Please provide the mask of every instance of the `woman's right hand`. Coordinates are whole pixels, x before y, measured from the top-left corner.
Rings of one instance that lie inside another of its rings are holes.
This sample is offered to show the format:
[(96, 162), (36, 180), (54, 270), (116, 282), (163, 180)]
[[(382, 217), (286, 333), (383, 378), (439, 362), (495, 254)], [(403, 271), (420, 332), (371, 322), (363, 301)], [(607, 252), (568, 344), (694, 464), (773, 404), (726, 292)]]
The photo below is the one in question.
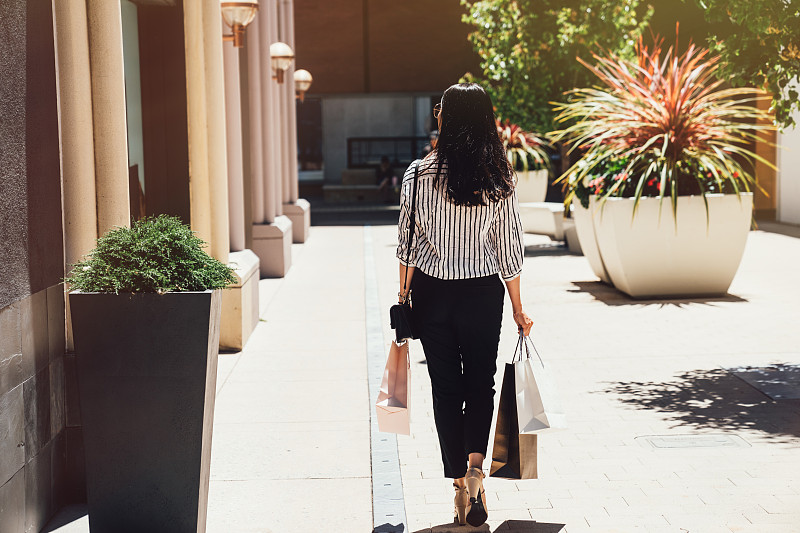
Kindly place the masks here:
[(531, 329), (533, 325), (533, 320), (522, 310), (513, 313), (514, 320), (522, 334), (526, 336), (530, 334)]

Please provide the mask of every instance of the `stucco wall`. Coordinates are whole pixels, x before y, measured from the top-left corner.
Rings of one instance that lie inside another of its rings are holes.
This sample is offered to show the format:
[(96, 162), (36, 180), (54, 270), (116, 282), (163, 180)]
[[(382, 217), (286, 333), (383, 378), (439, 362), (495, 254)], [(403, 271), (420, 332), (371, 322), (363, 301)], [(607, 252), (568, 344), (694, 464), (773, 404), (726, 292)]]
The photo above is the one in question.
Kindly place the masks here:
[(4, 0), (0, 6), (0, 89), (0, 209), (0, 308), (58, 283), (63, 276), (63, 265), (58, 138), (55, 73), (51, 4), (49, 0)]

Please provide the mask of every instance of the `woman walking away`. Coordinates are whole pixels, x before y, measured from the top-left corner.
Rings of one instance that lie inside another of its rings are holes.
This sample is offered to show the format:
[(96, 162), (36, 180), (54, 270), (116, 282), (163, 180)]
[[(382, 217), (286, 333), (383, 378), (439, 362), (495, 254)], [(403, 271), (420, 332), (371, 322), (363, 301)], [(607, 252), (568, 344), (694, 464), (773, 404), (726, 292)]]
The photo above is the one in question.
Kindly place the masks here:
[[(455, 490), (455, 519), (459, 524), (482, 525), (487, 519), (482, 466), (486, 454), (494, 404), (494, 379), (503, 305), (503, 277), (512, 305), (514, 321), (526, 336), (534, 323), (523, 310), (520, 295), (520, 276), (523, 261), (524, 245), (512, 170), (497, 132), (491, 99), (478, 84), (459, 84), (449, 87), (433, 111), (439, 122), (439, 138), (434, 150), (423, 159), (415, 161), (406, 172), (402, 185), (397, 256), (400, 260), (400, 303), (411, 295), (414, 316), (425, 355), (432, 387), (435, 423), (441, 448), (445, 477), (453, 478)], [(413, 240), (408, 229), (415, 195), (415, 219)], [(410, 291), (403, 290), (406, 273), (410, 281)], [(415, 173), (417, 190), (414, 196)]]

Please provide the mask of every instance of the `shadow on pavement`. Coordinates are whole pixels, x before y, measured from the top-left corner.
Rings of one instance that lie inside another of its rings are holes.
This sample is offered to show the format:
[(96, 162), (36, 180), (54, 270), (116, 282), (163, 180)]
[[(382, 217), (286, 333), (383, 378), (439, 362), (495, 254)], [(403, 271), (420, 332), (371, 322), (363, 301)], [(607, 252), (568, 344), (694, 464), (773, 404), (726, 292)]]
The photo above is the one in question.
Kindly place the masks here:
[[(531, 520), (506, 520), (497, 527), (494, 532), (500, 532), (509, 531), (521, 533), (559, 533), (565, 526), (565, 524), (561, 524), (538, 522)], [(479, 532), (484, 533), (491, 533), (489, 526), (485, 524), (481, 527), (459, 526), (452, 523), (449, 523), (419, 530), (413, 533), (475, 533)]]
[(662, 307), (670, 306), (685, 307), (695, 304), (704, 305), (713, 305), (717, 302), (747, 302), (748, 300), (735, 295), (729, 294), (713, 297), (676, 298), (635, 299), (613, 287), (600, 281), (571, 282), (577, 288), (567, 290), (573, 293), (589, 293), (598, 301), (610, 306), (633, 305), (656, 305)]
[(712, 369), (687, 371), (666, 382), (612, 382), (602, 393), (616, 396), (618, 401), (639, 408), (655, 410), (669, 415), (669, 419), (681, 425), (705, 430), (714, 429), (729, 431), (759, 431), (772, 435), (777, 442), (795, 443), (800, 434), (800, 400), (774, 400), (725, 369)]
[(800, 226), (782, 223), (779, 223), (767, 221), (759, 221), (757, 229), (765, 232), (774, 233), (796, 238), (800, 238)]

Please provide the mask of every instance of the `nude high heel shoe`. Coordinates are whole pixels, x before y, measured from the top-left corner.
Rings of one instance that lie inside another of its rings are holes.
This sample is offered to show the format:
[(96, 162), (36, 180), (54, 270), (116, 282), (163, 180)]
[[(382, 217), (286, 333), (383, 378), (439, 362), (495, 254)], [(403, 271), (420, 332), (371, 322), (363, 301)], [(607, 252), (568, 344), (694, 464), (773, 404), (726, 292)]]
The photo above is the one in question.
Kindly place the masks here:
[(461, 488), (454, 484), (455, 492), (455, 496), (454, 503), (455, 507), (454, 512), (454, 522), (460, 525), (466, 525), (466, 520), (467, 510), (469, 503), (469, 495), (466, 487)]
[(481, 469), (473, 467), (467, 471), (465, 479), (467, 488), (469, 495), (469, 507), (466, 518), (467, 523), (474, 527), (480, 526), (487, 520), (488, 516), (485, 493), (482, 482), (485, 476)]

